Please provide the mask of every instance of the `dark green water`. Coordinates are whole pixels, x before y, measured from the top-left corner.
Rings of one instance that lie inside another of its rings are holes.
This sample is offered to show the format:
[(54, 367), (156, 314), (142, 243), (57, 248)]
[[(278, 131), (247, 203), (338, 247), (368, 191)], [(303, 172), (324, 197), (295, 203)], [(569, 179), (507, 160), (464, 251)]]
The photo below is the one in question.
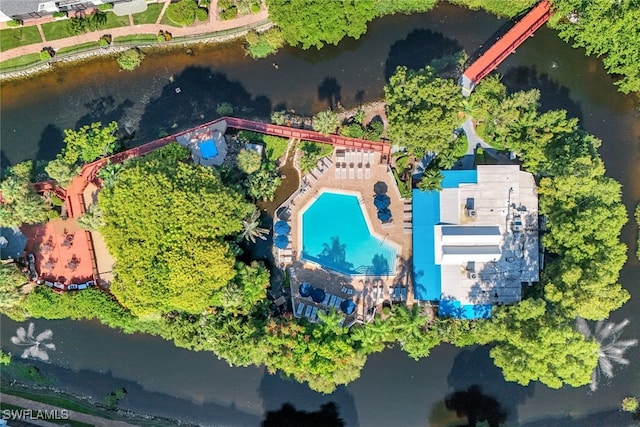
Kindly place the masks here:
[[(57, 350), (51, 353), (52, 363), (42, 367), (59, 376), (64, 387), (100, 398), (122, 385), (130, 392), (122, 405), (135, 410), (190, 419), (206, 425), (259, 425), (264, 410), (278, 410), (283, 403), (290, 402), (297, 408), (311, 411), (332, 400), (349, 426), (445, 426), (452, 419), (442, 403), (447, 396), (477, 384), (508, 413), (509, 425), (541, 426), (630, 426), (631, 418), (617, 411), (622, 397), (640, 393), (640, 353), (636, 347), (627, 352), (631, 365), (616, 368), (616, 376), (592, 394), (588, 388), (552, 390), (537, 383), (525, 388), (504, 381), (488, 356), (488, 348), (439, 346), (429, 358), (416, 362), (395, 349), (371, 356), (359, 380), (326, 397), (310, 391), (307, 387), (266, 374), (263, 368), (231, 368), (210, 354), (189, 352), (154, 337), (121, 334), (93, 322), (35, 321), (37, 330), (52, 329)], [(304, 113), (315, 112), (336, 101), (347, 107), (380, 97), (386, 76), (396, 63), (420, 67), (439, 54), (460, 45), (472, 53), (505, 23), (490, 16), (444, 5), (426, 15), (388, 17), (373, 22), (366, 37), (317, 52), (289, 49), (260, 62), (245, 57), (239, 44), (195, 48), (193, 57), (181, 50), (149, 54), (138, 73), (121, 73), (113, 60), (99, 60), (73, 69), (63, 69), (23, 82), (2, 84), (0, 128), (3, 165), (30, 158), (49, 159), (60, 149), (61, 130), (96, 120), (116, 120), (136, 131), (136, 144), (156, 138), (161, 130), (180, 129), (211, 119), (219, 102), (230, 101), (249, 115), (259, 115), (283, 106)], [(601, 151), (610, 175), (624, 184), (624, 202), (629, 208), (640, 200), (640, 119), (635, 98), (619, 94), (599, 61), (557, 39), (553, 31), (543, 28), (499, 68), (511, 90), (540, 87), (544, 108), (564, 108), (581, 119), (584, 127), (603, 140)], [(640, 336), (640, 304), (638, 300), (639, 263), (632, 258), (635, 247), (631, 246), (630, 258), (619, 280), (632, 294), (632, 300), (611, 316), (614, 321), (631, 320), (623, 338)], [(2, 316), (2, 348), (16, 352), (9, 339), (19, 325)], [(631, 223), (623, 230), (623, 241), (633, 246), (636, 229)]]

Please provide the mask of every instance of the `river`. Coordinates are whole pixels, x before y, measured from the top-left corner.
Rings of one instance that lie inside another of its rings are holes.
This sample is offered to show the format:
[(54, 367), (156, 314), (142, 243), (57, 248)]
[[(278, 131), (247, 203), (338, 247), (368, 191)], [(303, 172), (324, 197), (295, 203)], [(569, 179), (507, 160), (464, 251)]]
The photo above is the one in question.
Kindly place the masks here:
[[(35, 320), (36, 330), (52, 329), (56, 351), (50, 352), (51, 363), (41, 368), (59, 377), (60, 387), (101, 398), (122, 385), (129, 391), (121, 406), (137, 411), (187, 419), (206, 425), (259, 425), (265, 410), (277, 410), (288, 401), (300, 410), (317, 411), (322, 403), (334, 401), (348, 426), (445, 426), (452, 418), (443, 405), (445, 397), (477, 384), (507, 412), (509, 425), (541, 426), (574, 426), (631, 425), (631, 416), (618, 410), (622, 397), (640, 394), (640, 351), (635, 347), (626, 352), (631, 364), (616, 368), (614, 379), (603, 381), (595, 393), (587, 387), (552, 390), (538, 383), (523, 387), (504, 381), (483, 347), (457, 349), (447, 345), (438, 346), (428, 358), (415, 362), (395, 348), (370, 356), (360, 379), (326, 397), (311, 391), (305, 386), (267, 374), (263, 368), (231, 368), (211, 354), (185, 351), (155, 337), (122, 334), (94, 322)], [(134, 145), (155, 138), (163, 131), (181, 129), (211, 119), (219, 102), (230, 101), (244, 114), (266, 114), (271, 109), (288, 108), (300, 113), (313, 113), (337, 102), (347, 107), (381, 97), (385, 78), (397, 63), (421, 67), (433, 57), (461, 46), (472, 53), (506, 23), (486, 14), (443, 5), (428, 14), (386, 17), (370, 24), (369, 32), (358, 41), (346, 41), (318, 52), (288, 48), (265, 60), (255, 61), (245, 56), (238, 43), (148, 54), (140, 70), (133, 73), (119, 72), (113, 59), (101, 59), (73, 68), (64, 67), (30, 80), (2, 84), (0, 131), (3, 165), (27, 159), (51, 159), (61, 147), (62, 130), (97, 120), (115, 120), (135, 132)], [(640, 116), (636, 99), (618, 93), (598, 59), (585, 57), (583, 49), (574, 49), (557, 38), (553, 31), (543, 27), (499, 68), (509, 89), (541, 88), (543, 108), (566, 108), (571, 115), (579, 117), (586, 129), (604, 141), (600, 150), (611, 176), (623, 183), (623, 199), (629, 210), (640, 198)], [(623, 240), (630, 246), (629, 259), (619, 280), (634, 296), (623, 308), (612, 314), (612, 321), (631, 320), (623, 338), (640, 336), (640, 306), (637, 289), (640, 266), (633, 254), (636, 228), (631, 222), (623, 230)], [(20, 325), (2, 316), (2, 349), (18, 351), (8, 340)]]

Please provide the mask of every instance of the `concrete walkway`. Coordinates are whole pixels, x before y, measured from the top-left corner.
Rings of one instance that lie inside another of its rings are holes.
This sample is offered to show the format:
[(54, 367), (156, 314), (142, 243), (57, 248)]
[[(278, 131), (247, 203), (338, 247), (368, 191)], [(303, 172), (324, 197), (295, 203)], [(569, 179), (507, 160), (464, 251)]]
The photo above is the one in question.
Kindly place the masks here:
[(462, 127), (466, 135), (468, 143), (468, 147), (467, 151), (462, 159), (462, 169), (472, 169), (475, 158), (475, 152), (476, 148), (481, 147), (485, 153), (495, 159), (498, 164), (513, 164), (509, 157), (500, 153), (494, 148), (489, 145), (476, 134), (474, 125), (471, 119), (468, 119), (464, 122)]
[[(215, 18), (203, 23), (197, 23), (191, 26), (183, 28), (163, 25), (159, 24), (169, 4), (167, 0), (156, 24), (132, 25), (93, 32), (54, 41), (45, 41), (0, 52), (0, 62), (27, 54), (38, 53), (45, 47), (50, 47), (56, 50), (63, 48), (93, 41), (97, 43), (100, 37), (105, 34), (110, 34), (113, 38), (135, 34), (151, 34), (156, 35), (161, 30), (169, 31), (174, 37), (191, 36), (242, 27), (260, 22), (268, 19), (268, 12), (264, 7), (259, 13), (242, 16), (232, 20), (224, 21), (219, 21)], [(210, 7), (210, 14), (217, 15), (217, 1), (213, 0)]]

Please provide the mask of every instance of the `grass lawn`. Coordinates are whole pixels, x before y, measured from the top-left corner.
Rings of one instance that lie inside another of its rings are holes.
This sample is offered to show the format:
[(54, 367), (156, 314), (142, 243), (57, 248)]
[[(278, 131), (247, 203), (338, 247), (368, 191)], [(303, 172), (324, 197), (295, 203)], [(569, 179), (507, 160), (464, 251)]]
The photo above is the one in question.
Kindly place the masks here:
[(5, 70), (10, 71), (12, 68), (35, 64), (36, 63), (41, 61), (39, 53), (33, 53), (10, 59), (2, 62), (0, 62), (0, 70), (5, 71)]
[(135, 35), (120, 36), (115, 38), (114, 41), (116, 43), (131, 43), (135, 42), (140, 43), (157, 42), (157, 36), (154, 34), (133, 34)]
[(0, 31), (0, 51), (6, 51), (13, 48), (26, 45), (37, 43), (42, 41), (40, 35), (36, 26), (28, 26), (25, 27), (6, 29)]
[(60, 48), (57, 52), (58, 54), (62, 54), (71, 52), (75, 52), (82, 51), (88, 49), (97, 47), (98, 45), (97, 41), (95, 42), (87, 42), (82, 44), (66, 47)]
[(65, 38), (72, 36), (68, 28), (69, 24), (69, 20), (61, 20), (42, 24), (42, 27), (45, 37), (48, 41), (60, 39)]
[(163, 7), (163, 3), (154, 3), (152, 4), (148, 4), (146, 11), (133, 15), (133, 20), (135, 25), (144, 24), (154, 24), (156, 21)]
[[(47, 40), (55, 40), (75, 36), (69, 29), (69, 20), (63, 20), (44, 24), (42, 25), (43, 31)], [(110, 12), (106, 12), (107, 19), (102, 28), (96, 31), (96, 42), (106, 29), (121, 27), (129, 25), (129, 21), (127, 16), (120, 17)]]
[(129, 25), (129, 21), (128, 16), (117, 16), (111, 12), (107, 12), (107, 21), (102, 29), (106, 29), (127, 26)]

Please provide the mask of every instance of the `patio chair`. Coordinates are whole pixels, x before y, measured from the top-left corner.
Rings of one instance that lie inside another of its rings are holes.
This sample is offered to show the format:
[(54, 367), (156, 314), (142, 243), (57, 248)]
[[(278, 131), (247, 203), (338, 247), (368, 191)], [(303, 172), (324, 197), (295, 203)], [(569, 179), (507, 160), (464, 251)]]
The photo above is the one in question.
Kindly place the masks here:
[(325, 168), (329, 168), (333, 164), (332, 160), (328, 157), (324, 157), (322, 160), (325, 166)]
[(328, 304), (330, 307), (334, 306), (334, 304), (336, 300), (337, 297), (336, 296), (331, 294), (330, 297)]
[(411, 220), (412, 218), (412, 211), (405, 211), (404, 214), (404, 218), (407, 219)]
[(359, 150), (356, 155), (356, 161), (359, 163), (361, 163), (363, 158), (363, 154), (362, 151)]
[(311, 316), (310, 316), (309, 320), (312, 321), (312, 322), (317, 320), (317, 316), (318, 308), (314, 307), (311, 312)]
[(325, 293), (325, 297), (322, 303), (320, 304), (325, 305), (327, 305), (329, 300), (331, 296), (331, 294), (327, 293)]
[(321, 177), (322, 173), (318, 168), (315, 168), (310, 171), (310, 173), (313, 177), (314, 175), (314, 178), (318, 178)]

